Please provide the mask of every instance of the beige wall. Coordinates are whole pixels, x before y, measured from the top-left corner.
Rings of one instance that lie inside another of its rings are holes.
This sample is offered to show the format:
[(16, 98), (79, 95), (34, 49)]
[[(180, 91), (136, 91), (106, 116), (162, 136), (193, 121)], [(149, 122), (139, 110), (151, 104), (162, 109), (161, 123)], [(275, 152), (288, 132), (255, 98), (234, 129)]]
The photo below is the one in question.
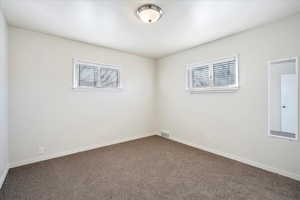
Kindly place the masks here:
[[(285, 140), (272, 138), (267, 136), (267, 61), (300, 55), (300, 14), (284, 20), (203, 45), (159, 60), (158, 65), (158, 100), (160, 129), (169, 130), (171, 138), (228, 156), (242, 160), (275, 171), (279, 171), (284, 174), (296, 177), (300, 180), (300, 143)], [(239, 53), (240, 65), (240, 90), (233, 93), (209, 93), (191, 94), (185, 91), (185, 65), (201, 61), (212, 60), (233, 55)]]
[[(155, 80), (155, 64), (153, 60), (112, 50), (38, 33), (10, 27), (9, 32), (9, 103), (10, 161), (12, 166), (18, 165), (38, 160), (61, 155), (80, 150), (119, 142), (148, 135), (156, 129), (154, 120)], [(94, 61), (99, 63), (120, 65), (122, 72), (123, 90), (119, 92), (105, 91), (98, 89), (83, 91), (72, 91), (72, 58)], [(39, 147), (45, 147), (44, 155), (39, 154)]]
[(4, 179), (6, 170), (7, 170), (8, 164), (8, 145), (7, 147), (8, 139), (7, 118), (8, 118), (7, 105), (7, 50), (7, 27), (6, 22), (1, 10), (1, 4), (0, 7), (0, 189)]

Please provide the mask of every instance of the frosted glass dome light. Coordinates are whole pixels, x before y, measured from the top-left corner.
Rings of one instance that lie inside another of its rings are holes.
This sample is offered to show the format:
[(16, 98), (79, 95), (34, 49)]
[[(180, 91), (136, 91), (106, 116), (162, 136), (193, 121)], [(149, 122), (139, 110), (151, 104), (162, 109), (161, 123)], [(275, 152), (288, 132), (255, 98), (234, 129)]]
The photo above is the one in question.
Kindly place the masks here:
[(141, 20), (145, 23), (147, 23), (151, 24), (157, 22), (161, 17), (163, 13), (162, 9), (159, 7), (153, 4), (147, 4), (142, 6), (137, 9), (137, 14)]

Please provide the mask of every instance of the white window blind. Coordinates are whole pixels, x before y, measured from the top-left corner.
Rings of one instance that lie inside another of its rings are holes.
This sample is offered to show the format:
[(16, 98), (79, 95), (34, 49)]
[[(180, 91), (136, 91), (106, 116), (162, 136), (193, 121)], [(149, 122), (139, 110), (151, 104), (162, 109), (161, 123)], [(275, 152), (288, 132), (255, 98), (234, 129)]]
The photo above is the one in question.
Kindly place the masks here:
[(96, 86), (97, 80), (98, 71), (97, 67), (93, 66), (83, 65), (84, 64), (79, 64), (79, 86), (86, 87), (94, 87)]
[(120, 88), (120, 68), (117, 66), (106, 65), (90, 63), (86, 62), (78, 61), (74, 61), (74, 65), (73, 86), (75, 88), (112, 88), (112, 89), (116, 88)]
[(101, 67), (100, 70), (99, 76), (100, 74), (99, 81), (100, 85), (99, 86), (103, 88), (116, 88), (118, 87), (119, 79), (119, 71), (118, 69), (114, 69), (105, 67)]
[(192, 70), (192, 84), (193, 88), (209, 87), (209, 66), (207, 65), (205, 66), (197, 67)]
[(214, 86), (218, 87), (223, 86), (225, 86), (234, 85), (236, 81), (235, 79), (236, 77), (236, 60), (234, 59), (231, 60), (221, 61), (214, 63), (213, 64), (213, 76)]
[(187, 89), (191, 91), (226, 91), (226, 90), (230, 91), (238, 89), (238, 61), (237, 57), (228, 58), (209, 62), (206, 63), (189, 65), (187, 68)]

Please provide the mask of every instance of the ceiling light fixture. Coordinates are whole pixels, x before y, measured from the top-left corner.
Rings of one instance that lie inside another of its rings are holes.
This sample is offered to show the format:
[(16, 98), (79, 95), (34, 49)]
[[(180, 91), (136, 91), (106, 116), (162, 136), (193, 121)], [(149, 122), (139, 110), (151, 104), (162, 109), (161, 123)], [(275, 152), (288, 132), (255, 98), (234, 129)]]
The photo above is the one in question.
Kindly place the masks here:
[(137, 14), (141, 20), (145, 23), (147, 23), (151, 24), (156, 22), (160, 19), (163, 14), (163, 12), (161, 8), (160, 7), (153, 4), (147, 4), (140, 6), (137, 10)]

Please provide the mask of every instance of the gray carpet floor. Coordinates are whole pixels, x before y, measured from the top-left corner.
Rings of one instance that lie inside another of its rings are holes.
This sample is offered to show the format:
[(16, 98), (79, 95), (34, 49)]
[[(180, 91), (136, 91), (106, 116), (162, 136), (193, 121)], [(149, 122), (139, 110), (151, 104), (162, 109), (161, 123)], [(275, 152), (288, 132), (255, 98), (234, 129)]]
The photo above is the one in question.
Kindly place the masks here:
[(300, 200), (300, 182), (256, 168), (222, 157), (156, 136), (149, 137), (67, 156), (11, 169), (0, 192), (0, 200), (215, 200), (219, 199), (226, 200)]

